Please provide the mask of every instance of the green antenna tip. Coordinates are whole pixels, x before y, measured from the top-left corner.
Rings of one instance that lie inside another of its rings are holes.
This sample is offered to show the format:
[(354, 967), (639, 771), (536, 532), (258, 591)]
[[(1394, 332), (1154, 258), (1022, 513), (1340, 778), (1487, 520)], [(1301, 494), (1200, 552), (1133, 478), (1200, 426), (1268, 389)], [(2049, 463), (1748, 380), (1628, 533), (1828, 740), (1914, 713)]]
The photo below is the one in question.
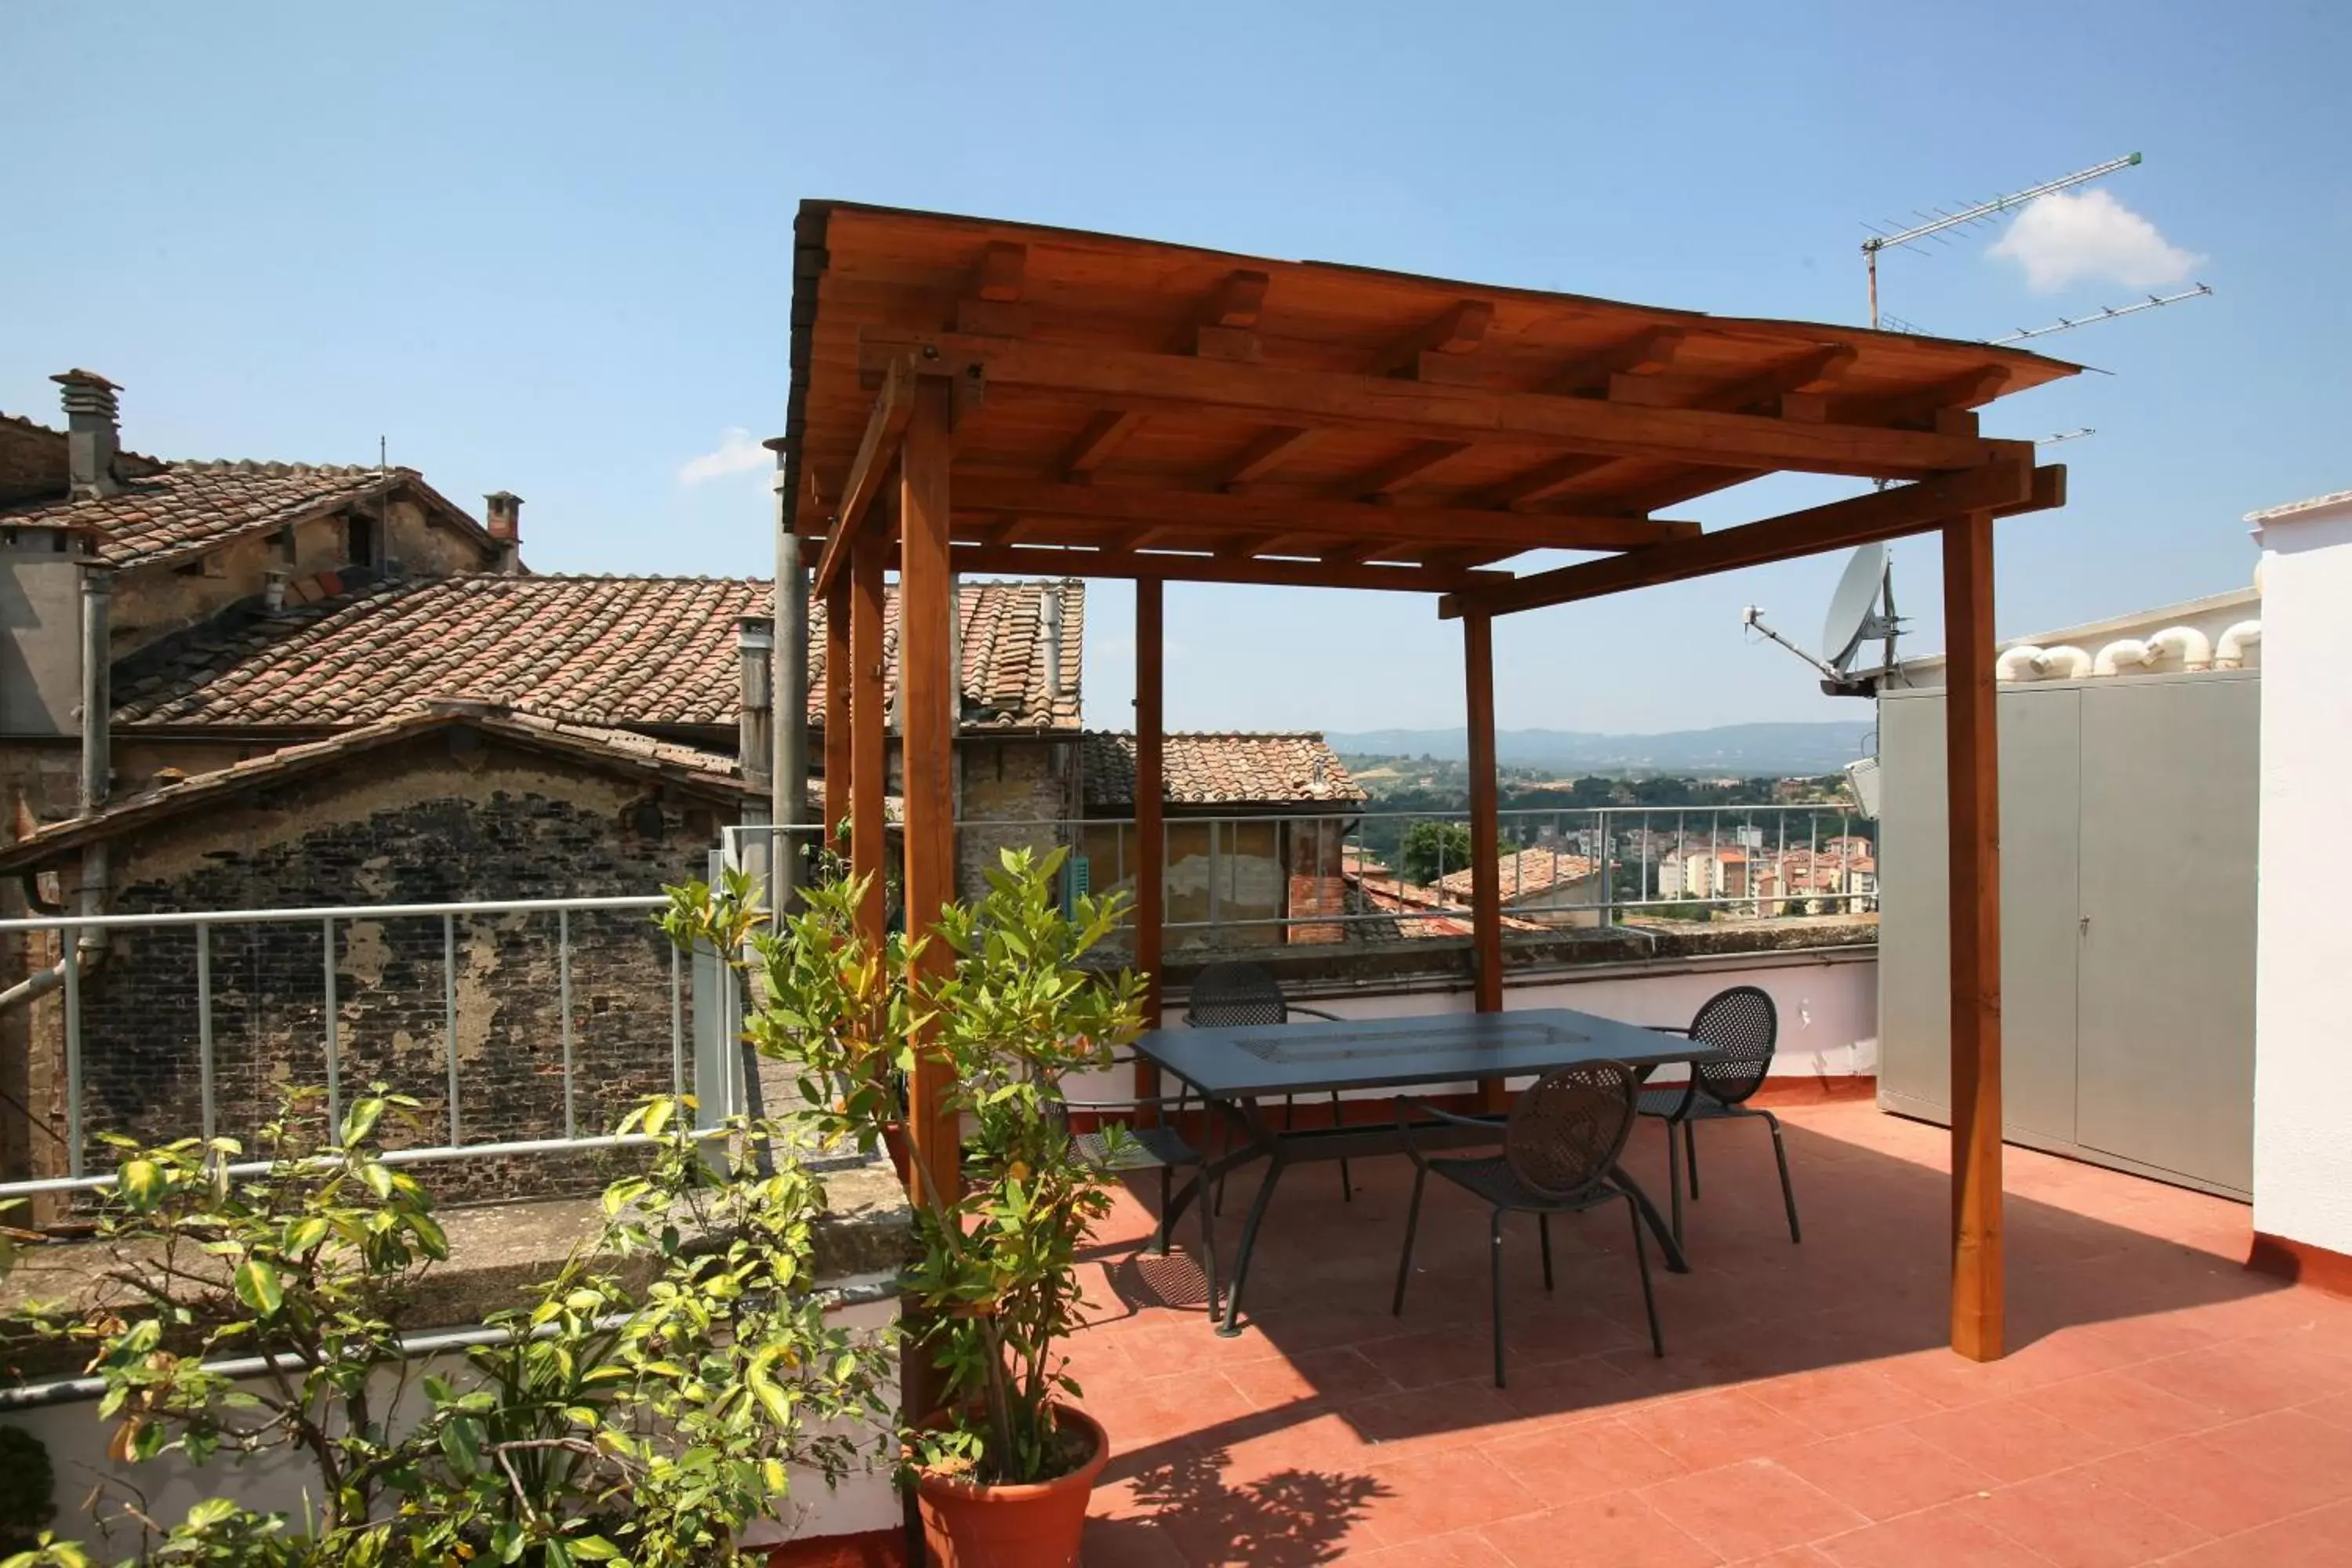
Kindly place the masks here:
[(2142, 154), (2136, 151), (2129, 154), (2127, 162), (2133, 165), (2137, 165), (2142, 162)]

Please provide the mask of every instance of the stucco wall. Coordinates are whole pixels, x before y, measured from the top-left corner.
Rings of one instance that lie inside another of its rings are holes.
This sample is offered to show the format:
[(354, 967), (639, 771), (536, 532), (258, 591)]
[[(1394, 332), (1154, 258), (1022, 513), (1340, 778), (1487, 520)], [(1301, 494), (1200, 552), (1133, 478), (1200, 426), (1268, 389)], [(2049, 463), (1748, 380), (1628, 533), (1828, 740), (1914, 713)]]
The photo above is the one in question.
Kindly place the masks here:
[(2352, 1255), (2352, 1137), (2347, 1133), (2338, 1086), (2352, 1065), (2342, 988), (2352, 969), (2352, 929), (2336, 879), (2307, 874), (2311, 854), (2341, 839), (2347, 780), (2352, 778), (2352, 502), (2264, 526), (2261, 788), (2252, 1223), (2258, 1232)]

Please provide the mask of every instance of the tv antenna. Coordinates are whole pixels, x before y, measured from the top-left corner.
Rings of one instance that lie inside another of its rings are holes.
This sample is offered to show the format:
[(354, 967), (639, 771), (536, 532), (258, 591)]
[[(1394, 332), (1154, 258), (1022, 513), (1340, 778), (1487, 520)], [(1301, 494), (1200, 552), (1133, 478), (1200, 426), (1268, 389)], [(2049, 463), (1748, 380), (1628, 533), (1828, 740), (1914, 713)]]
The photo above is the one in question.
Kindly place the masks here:
[(2137, 151), (2040, 184), (1952, 212), (1940, 208), (1915, 214), (1926, 220), (1893, 233), (1875, 233), (1861, 243), (1867, 268), (1872, 329), (1881, 326), (1878, 283), (1878, 258), (1881, 251), (1891, 248), (1916, 248), (1923, 240), (1937, 239), (1950, 229), (1984, 224), (2045, 195), (2093, 181), (2139, 164), (2142, 155)]
[[(1860, 546), (1850, 558), (1832, 596), (1822, 636), (1822, 654), (1815, 654), (1764, 622), (1764, 608), (1750, 605), (1742, 611), (1742, 624), (1798, 656), (1822, 675), (1822, 689), (1830, 695), (1871, 696), (1895, 667), (1895, 645), (1901, 627), (1892, 589), (1891, 555), (1884, 542)], [(1880, 644), (1875, 662), (1870, 662), (1864, 645), (1874, 642)]]
[(2119, 307), (2105, 307), (2095, 312), (2080, 318), (2062, 318), (2053, 324), (2033, 329), (2021, 329), (1986, 342), (1994, 345), (2003, 345), (2109, 321), (2193, 299), (2210, 296), (2214, 292), (2210, 285), (2200, 282), (2189, 289), (2167, 296), (2151, 295), (2137, 302)]

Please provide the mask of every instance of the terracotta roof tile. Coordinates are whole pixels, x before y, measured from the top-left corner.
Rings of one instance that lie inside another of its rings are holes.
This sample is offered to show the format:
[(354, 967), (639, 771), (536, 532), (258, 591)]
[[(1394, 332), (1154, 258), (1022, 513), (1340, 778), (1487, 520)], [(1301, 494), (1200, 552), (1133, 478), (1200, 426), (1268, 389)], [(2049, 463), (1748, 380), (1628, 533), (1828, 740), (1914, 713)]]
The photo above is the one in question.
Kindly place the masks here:
[[(1319, 733), (1198, 732), (1168, 734), (1164, 745), (1164, 795), (1170, 805), (1293, 805), (1306, 803), (1360, 804), (1368, 798)], [(1085, 801), (1091, 807), (1132, 807), (1135, 796), (1135, 739), (1131, 733), (1089, 731), (1084, 740)]]
[(239, 461), (173, 463), (154, 473), (131, 479), (113, 496), (78, 499), (55, 495), (0, 508), (0, 524), (85, 527), (96, 531), (100, 559), (118, 568), (163, 563), (202, 552), (239, 536), (274, 529), (403, 487), (421, 490), (442, 516), (479, 530), (471, 518), (425, 487), (415, 469)]
[[(271, 613), (215, 639), (125, 661), (116, 673), (117, 721), (128, 725), (327, 728), (367, 723), (415, 708), (434, 695), (461, 691), (585, 723), (621, 727), (735, 725), (740, 688), (737, 621), (772, 611), (772, 584), (757, 579), (482, 575), (385, 583)], [(1048, 700), (1039, 627), (1044, 583), (963, 584), (965, 722), (981, 728), (1076, 728), (1084, 595), (1080, 584), (1058, 584), (1065, 600), (1060, 697)], [(815, 605), (811, 630), (811, 718), (823, 714), (824, 616)], [(888, 599), (886, 635), (895, 688), (896, 593)]]
[[(1548, 847), (1531, 847), (1500, 857), (1501, 894), (1506, 901), (1549, 891), (1558, 884), (1577, 882), (1594, 874), (1594, 862), (1585, 857), (1559, 852)], [(1447, 897), (1467, 900), (1471, 894), (1474, 871), (1468, 868), (1444, 875), (1438, 885)]]
[(457, 724), (574, 758), (599, 766), (736, 792), (744, 788), (732, 758), (625, 731), (569, 722), (469, 699), (445, 699), (325, 739), (285, 747), (217, 769), (121, 796), (95, 813), (50, 824), (0, 849), (0, 870), (34, 865), (90, 840), (207, 805), (235, 794), (324, 767), (414, 735)]

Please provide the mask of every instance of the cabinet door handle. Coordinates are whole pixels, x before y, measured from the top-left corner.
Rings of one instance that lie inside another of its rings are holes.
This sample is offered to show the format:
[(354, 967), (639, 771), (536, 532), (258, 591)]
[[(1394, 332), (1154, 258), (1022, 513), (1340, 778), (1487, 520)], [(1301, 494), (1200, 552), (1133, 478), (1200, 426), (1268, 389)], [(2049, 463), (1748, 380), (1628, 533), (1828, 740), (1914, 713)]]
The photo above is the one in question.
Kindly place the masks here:
[(2091, 918), (2087, 915), (2082, 915), (2078, 921), (2078, 934), (2082, 936), (2087, 936), (2091, 924)]

